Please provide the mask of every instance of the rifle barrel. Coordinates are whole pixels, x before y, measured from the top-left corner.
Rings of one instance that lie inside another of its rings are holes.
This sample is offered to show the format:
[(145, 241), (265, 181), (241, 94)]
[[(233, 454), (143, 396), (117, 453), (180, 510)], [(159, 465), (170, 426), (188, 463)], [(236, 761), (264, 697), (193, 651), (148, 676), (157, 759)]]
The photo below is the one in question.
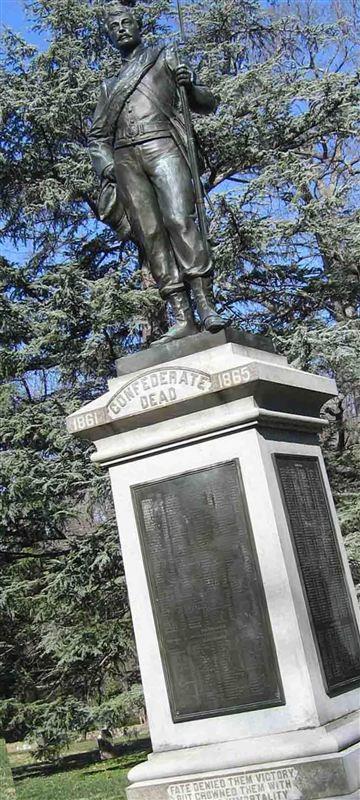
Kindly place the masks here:
[[(197, 150), (189, 102), (186, 89), (183, 85), (179, 87), (180, 97), (186, 133), (188, 150), (189, 162), (194, 188), (195, 200), (199, 225), (206, 253), (210, 258), (210, 249), (208, 237), (208, 229), (204, 199), (204, 193), (201, 181), (197, 155)], [(177, 0), (179, 15), (180, 30), (183, 36), (183, 25), (182, 12), (179, 0)], [(178, 49), (176, 45), (176, 53), (178, 65), (180, 63)]]
[(183, 11), (181, 5), (180, 0), (177, 0), (177, 7), (179, 23), (181, 38), (182, 43), (185, 43), (186, 37), (185, 31), (185, 27), (183, 15)]

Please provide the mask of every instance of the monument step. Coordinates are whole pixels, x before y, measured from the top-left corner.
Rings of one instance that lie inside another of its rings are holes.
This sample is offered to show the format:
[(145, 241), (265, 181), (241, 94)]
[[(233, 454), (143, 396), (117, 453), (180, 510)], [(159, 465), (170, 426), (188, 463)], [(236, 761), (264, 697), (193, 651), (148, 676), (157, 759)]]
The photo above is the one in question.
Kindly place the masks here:
[(261, 350), (271, 353), (275, 353), (274, 345), (271, 339), (260, 335), (243, 332), (230, 327), (214, 334), (206, 332), (193, 335), (188, 337), (163, 344), (159, 344), (154, 348), (149, 348), (117, 359), (115, 363), (118, 376), (127, 375), (163, 363), (168, 362), (229, 343), (237, 344), (247, 348)]

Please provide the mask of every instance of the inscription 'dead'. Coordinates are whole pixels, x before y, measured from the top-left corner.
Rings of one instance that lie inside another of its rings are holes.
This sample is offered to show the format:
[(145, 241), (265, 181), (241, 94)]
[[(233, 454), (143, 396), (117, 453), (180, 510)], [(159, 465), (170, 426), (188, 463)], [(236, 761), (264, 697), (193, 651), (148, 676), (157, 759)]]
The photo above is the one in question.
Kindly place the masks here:
[(360, 680), (360, 639), (343, 568), (335, 531), (317, 458), (304, 456), (276, 455), (277, 468), (291, 532), (307, 599), (313, 629), (322, 665), (328, 693), (335, 694), (352, 688)]
[(211, 385), (211, 376), (201, 371), (194, 369), (174, 367), (170, 368), (165, 367), (155, 369), (130, 381), (118, 391), (108, 404), (108, 410), (110, 415), (115, 418), (122, 414), (140, 413), (142, 411), (168, 404), (177, 400), (185, 400), (197, 394), (201, 394), (209, 390)]
[(118, 389), (105, 406), (86, 410), (79, 414), (72, 414), (67, 419), (67, 427), (70, 432), (81, 432), (113, 421), (117, 419), (149, 412), (211, 393), (232, 389), (255, 380), (258, 376), (257, 366), (252, 363), (210, 375), (200, 370), (183, 367), (158, 367), (129, 380)]
[(282, 696), (275, 652), (268, 618), (263, 588), (253, 542), (240, 475), (238, 462), (234, 461), (133, 488), (133, 497), (171, 709), (174, 721), (178, 721), (282, 704)]
[(256, 371), (253, 365), (247, 365), (211, 375), (195, 368), (179, 367), (162, 367), (151, 370), (129, 381), (118, 390), (108, 403), (107, 410), (111, 418), (139, 413), (185, 400), (214, 391), (224, 390), (248, 382), (255, 377)]

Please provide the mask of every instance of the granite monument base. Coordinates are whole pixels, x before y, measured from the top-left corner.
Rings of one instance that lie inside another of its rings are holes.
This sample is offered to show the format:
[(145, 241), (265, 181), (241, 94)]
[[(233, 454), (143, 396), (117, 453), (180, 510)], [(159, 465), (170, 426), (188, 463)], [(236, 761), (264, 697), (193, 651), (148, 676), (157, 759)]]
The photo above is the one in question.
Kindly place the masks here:
[(205, 800), (243, 797), (254, 800), (308, 800), (355, 797), (360, 785), (355, 766), (355, 746), (359, 739), (360, 643), (355, 596), (317, 435), (325, 424), (319, 408), (337, 392), (333, 380), (294, 369), (263, 340), (226, 331), (213, 335), (203, 334), (118, 360), (118, 377), (109, 382), (109, 392), (67, 419), (69, 430), (96, 443), (94, 460), (109, 468), (154, 754), (129, 772), (128, 800), (141, 800), (139, 795)]
[(357, 746), (353, 746), (337, 754), (317, 756), (272, 762), (229, 770), (207, 771), (202, 773), (174, 776), (160, 780), (150, 780), (133, 784), (127, 791), (128, 800), (321, 800), (359, 800), (359, 754)]

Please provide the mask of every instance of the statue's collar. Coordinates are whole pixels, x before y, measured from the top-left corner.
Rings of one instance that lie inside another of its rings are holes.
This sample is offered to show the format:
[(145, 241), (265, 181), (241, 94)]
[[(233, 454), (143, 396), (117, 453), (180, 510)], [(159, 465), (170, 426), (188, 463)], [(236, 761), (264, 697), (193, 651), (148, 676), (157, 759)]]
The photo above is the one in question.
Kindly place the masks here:
[(130, 56), (124, 57), (122, 58), (122, 62), (124, 65), (132, 61), (137, 59), (145, 50), (146, 49), (145, 44), (141, 43), (128, 55)]

